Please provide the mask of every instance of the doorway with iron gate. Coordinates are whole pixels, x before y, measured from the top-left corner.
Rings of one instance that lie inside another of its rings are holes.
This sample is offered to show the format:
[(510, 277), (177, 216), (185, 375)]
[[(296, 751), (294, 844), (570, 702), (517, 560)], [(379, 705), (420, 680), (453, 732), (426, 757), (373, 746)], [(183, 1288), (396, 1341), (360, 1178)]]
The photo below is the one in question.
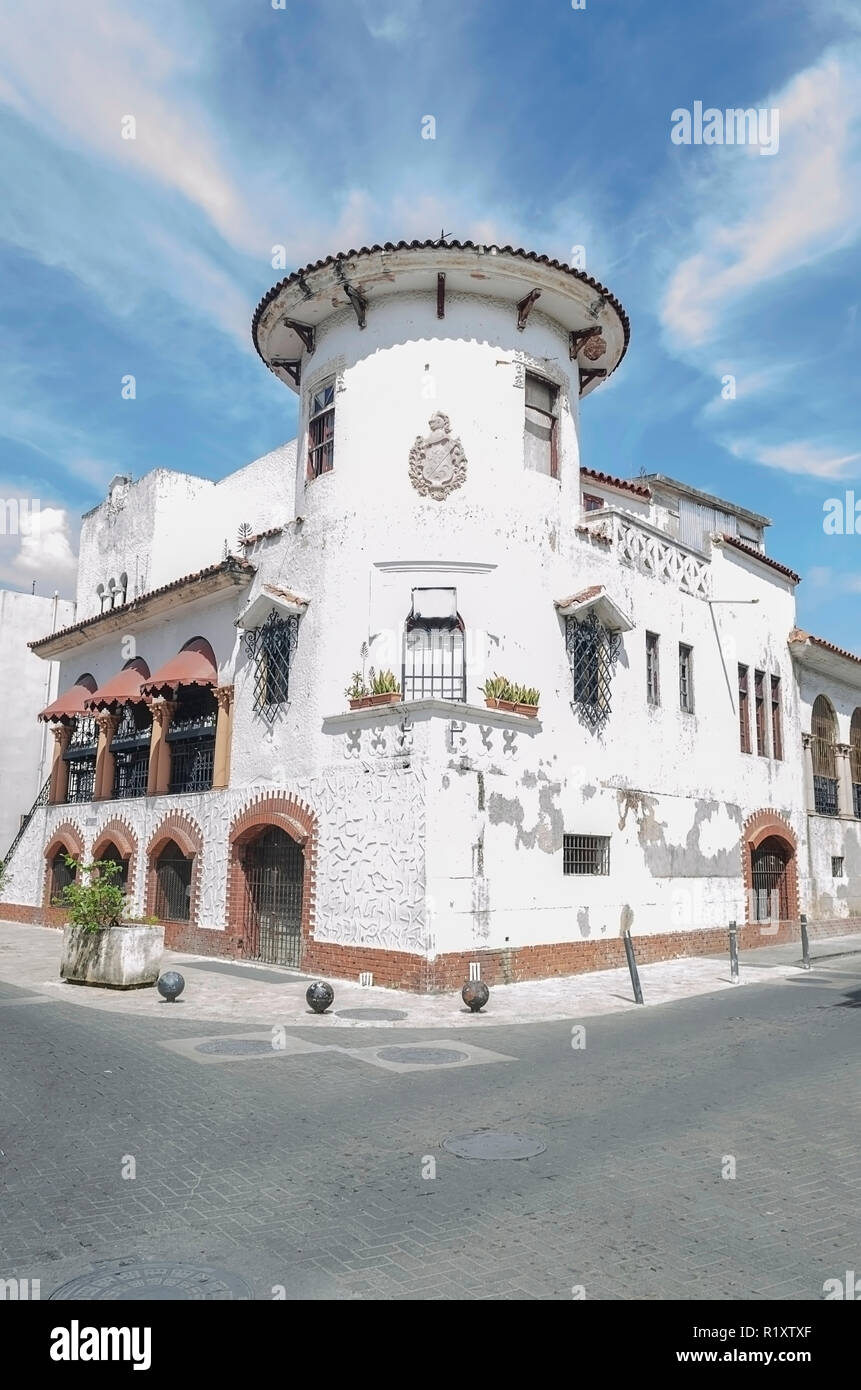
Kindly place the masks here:
[(789, 824), (775, 812), (765, 809), (756, 813), (746, 821), (744, 843), (745, 886), (747, 891), (747, 920), (752, 924), (758, 924), (766, 935), (772, 935), (784, 924), (797, 922), (799, 913), (799, 900), (797, 874), (797, 840)]
[(268, 826), (243, 846), (241, 857), (245, 889), (243, 926), (247, 956), (263, 962), (300, 969), (302, 957), (302, 918), (304, 875), (304, 855), (302, 847), (278, 826)]

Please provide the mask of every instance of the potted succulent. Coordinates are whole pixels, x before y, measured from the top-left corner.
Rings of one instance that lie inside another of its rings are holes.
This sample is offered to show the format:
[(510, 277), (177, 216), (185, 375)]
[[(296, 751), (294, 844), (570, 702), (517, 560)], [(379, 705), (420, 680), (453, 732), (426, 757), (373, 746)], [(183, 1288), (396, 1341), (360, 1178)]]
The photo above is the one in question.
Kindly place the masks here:
[(123, 989), (152, 985), (159, 977), (164, 943), (164, 927), (151, 922), (130, 924), (124, 916), (125, 896), (115, 880), (121, 866), (110, 860), (98, 860), (86, 865), (66, 855), (67, 866), (76, 870), (76, 881), (66, 886), (59, 901), (66, 910), (69, 919), (64, 931), (60, 975), (68, 982)]
[(401, 699), (400, 684), (391, 670), (376, 672), (372, 666), (368, 673), (367, 681), (362, 673), (355, 672), (345, 693), (350, 703), (350, 708), (354, 710), (398, 703)]
[(538, 690), (510, 682), (506, 677), (495, 674), (492, 678), (488, 678), (481, 689), (485, 696), (485, 704), (490, 708), (523, 715), (533, 718), (537, 716), (540, 694)]

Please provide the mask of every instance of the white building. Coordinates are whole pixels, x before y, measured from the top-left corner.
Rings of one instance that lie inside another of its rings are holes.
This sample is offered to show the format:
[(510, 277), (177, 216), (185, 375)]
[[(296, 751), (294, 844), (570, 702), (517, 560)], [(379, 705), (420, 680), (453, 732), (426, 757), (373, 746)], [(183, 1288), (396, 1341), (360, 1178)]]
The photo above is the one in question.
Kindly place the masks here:
[(3, 682), (3, 716), (0, 720), (0, 859), (7, 854), (24, 817), (39, 794), (42, 784), (39, 776), (46, 744), (46, 729), (33, 721), (33, 711), (51, 701), (56, 694), (59, 675), (59, 663), (40, 660), (27, 645), (32, 638), (65, 626), (74, 619), (74, 604), (55, 595), (51, 597), (0, 589), (0, 670)]
[[(747, 943), (791, 937), (803, 910), (825, 931), (861, 923), (861, 662), (795, 630), (795, 573), (765, 554), (767, 518), (659, 475), (623, 480), (584, 467), (579, 452), (579, 404), (623, 358), (629, 322), (614, 296), (584, 274), (523, 251), (448, 242), (376, 247), (328, 259), (290, 275), (267, 295), (254, 315), (254, 343), (267, 366), (300, 397), (299, 439), (217, 483), (159, 469), (136, 482), (120, 476), (83, 524), (76, 621), (33, 644), (38, 655), (62, 662), (60, 702), (44, 714), (55, 735), (50, 805), (36, 811), (10, 862), (15, 892), (0, 913), (17, 920), (54, 921), (65, 852), (122, 860), (132, 912), (164, 919), (169, 945), (301, 966), (304, 970), (428, 989), (459, 985), (476, 959), (489, 982), (587, 969), (623, 960), (620, 933), (630, 926), (642, 959), (722, 949), (733, 918)], [(401, 691), (394, 703), (351, 709), (345, 694), (352, 672), (391, 670)], [(538, 714), (486, 706), (482, 683), (497, 672), (540, 692)], [(837, 711), (833, 741), (809, 720), (820, 687)], [(816, 738), (806, 765), (802, 734)]]

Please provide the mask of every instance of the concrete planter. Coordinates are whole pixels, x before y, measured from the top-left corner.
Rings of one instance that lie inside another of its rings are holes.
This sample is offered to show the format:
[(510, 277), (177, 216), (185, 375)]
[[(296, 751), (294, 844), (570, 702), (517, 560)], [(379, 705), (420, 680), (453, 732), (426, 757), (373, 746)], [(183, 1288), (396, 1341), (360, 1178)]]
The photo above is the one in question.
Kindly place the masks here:
[(65, 925), (60, 975), (68, 982), (122, 989), (153, 985), (159, 976), (164, 945), (164, 927), (152, 925), (135, 925), (112, 927), (90, 932), (79, 926)]

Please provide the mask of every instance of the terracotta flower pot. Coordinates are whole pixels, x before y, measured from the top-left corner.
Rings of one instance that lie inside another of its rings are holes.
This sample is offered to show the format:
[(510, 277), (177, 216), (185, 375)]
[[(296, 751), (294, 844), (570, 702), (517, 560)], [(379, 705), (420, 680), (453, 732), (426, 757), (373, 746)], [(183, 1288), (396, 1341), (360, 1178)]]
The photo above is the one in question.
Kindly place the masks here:
[(349, 700), (351, 710), (358, 710), (397, 703), (401, 701), (401, 691), (392, 691)]
[(514, 707), (514, 711), (518, 714), (533, 718), (537, 717), (538, 711), (538, 706), (518, 703)]
[(486, 697), (485, 703), (488, 708), (494, 709), (506, 712), (515, 712), (516, 708), (515, 702), (490, 697)]

